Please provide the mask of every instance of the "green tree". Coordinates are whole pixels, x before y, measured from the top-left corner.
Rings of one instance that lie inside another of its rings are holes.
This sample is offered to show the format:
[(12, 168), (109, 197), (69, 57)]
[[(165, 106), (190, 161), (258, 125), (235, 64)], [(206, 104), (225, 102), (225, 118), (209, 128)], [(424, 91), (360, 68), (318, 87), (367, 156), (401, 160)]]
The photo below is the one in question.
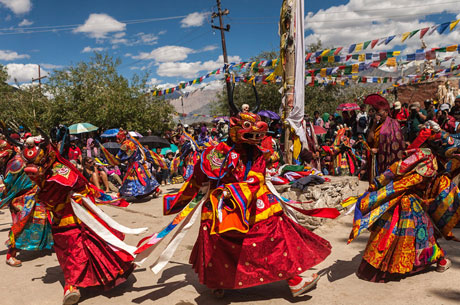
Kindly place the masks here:
[(147, 92), (147, 83), (148, 75), (136, 76), (130, 81), (116, 71), (121, 61), (106, 54), (95, 53), (93, 57), (87, 62), (80, 62), (63, 70), (57, 70), (49, 78), (46, 90), (53, 98), (49, 101), (50, 115), (47, 119), (52, 126), (62, 123), (68, 125), (80, 122), (88, 122), (102, 128), (112, 128), (119, 127), (144, 132), (150, 129), (159, 134), (167, 128), (171, 119), (173, 109), (169, 102), (153, 98)]

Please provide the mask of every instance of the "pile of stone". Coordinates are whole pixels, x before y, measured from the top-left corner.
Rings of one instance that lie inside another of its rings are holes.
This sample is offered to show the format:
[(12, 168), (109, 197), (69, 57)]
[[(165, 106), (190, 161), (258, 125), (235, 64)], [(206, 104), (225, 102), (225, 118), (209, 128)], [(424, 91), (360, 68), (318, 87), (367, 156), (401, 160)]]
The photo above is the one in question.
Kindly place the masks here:
[[(303, 203), (302, 208), (306, 209), (323, 208), (327, 207), (332, 208), (337, 208), (340, 212), (342, 209), (341, 202), (351, 196), (356, 196), (363, 192), (363, 190), (357, 177), (347, 177), (326, 176), (332, 181), (317, 185), (308, 186), (307, 191), (301, 191), (296, 189), (292, 189), (289, 185), (279, 185), (275, 187), (282, 196), (291, 200), (300, 201), (313, 201), (310, 203)], [(310, 230), (314, 230), (323, 224), (328, 219), (306, 216), (300, 213), (296, 212), (299, 223)]]

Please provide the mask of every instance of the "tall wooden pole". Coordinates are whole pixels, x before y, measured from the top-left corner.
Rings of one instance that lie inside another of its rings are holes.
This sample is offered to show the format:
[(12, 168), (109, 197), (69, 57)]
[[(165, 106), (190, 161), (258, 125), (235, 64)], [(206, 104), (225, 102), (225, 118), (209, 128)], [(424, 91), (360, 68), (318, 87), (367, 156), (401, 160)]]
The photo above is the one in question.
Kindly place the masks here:
[(284, 103), (283, 120), (285, 132), (284, 133), (284, 146), (285, 162), (292, 165), (292, 154), (290, 150), (292, 143), (290, 139), (290, 131), (291, 127), (287, 119), (294, 104), (294, 93), (295, 71), (295, 55), (294, 32), (294, 22), (296, 1), (292, 0), (284, 0), (282, 5), (280, 17), (280, 59), (283, 66), (283, 98)]

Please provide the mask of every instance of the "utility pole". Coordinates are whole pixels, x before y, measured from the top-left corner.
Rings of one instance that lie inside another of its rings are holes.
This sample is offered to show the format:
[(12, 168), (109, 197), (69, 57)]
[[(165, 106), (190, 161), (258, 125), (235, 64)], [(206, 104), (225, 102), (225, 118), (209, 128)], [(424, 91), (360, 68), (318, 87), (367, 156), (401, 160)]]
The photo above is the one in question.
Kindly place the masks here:
[[(221, 34), (221, 39), (223, 54), (225, 69), (225, 74), (226, 84), (228, 97), (229, 101), (231, 97), (231, 80), (228, 80), (229, 76), (228, 69), (228, 60), (226, 46), (225, 36), (224, 32), (230, 30), (230, 26), (228, 23), (224, 29), (223, 24), (223, 20), (222, 16), (228, 15), (230, 10), (226, 9), (223, 12), (221, 9), (221, 2), (220, 0), (216, 0), (217, 4), (218, 12), (213, 12), (212, 15), (212, 28), (220, 30)], [(213, 23), (215, 17), (218, 17), (220, 26), (214, 26)]]
[(39, 82), (39, 87), (41, 91), (41, 79), (43, 79), (47, 77), (48, 76), (43, 76), (42, 78), (41, 73), (41, 69), (39, 64), (38, 67), (38, 78), (32, 79), (32, 83), (33, 82), (38, 80)]

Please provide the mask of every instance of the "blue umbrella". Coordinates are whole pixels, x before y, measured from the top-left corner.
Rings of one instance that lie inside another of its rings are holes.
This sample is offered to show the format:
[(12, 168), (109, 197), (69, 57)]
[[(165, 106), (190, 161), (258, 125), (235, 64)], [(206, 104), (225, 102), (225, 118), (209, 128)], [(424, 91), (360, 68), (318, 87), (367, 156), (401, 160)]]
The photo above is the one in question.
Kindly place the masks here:
[(115, 128), (113, 129), (111, 129), (104, 131), (104, 133), (100, 136), (105, 138), (112, 137), (116, 137), (116, 136), (119, 131), (119, 129)]
[(279, 120), (280, 118), (280, 116), (276, 113), (272, 111), (267, 110), (263, 110), (257, 113), (259, 114), (257, 115), (269, 118), (273, 120)]

